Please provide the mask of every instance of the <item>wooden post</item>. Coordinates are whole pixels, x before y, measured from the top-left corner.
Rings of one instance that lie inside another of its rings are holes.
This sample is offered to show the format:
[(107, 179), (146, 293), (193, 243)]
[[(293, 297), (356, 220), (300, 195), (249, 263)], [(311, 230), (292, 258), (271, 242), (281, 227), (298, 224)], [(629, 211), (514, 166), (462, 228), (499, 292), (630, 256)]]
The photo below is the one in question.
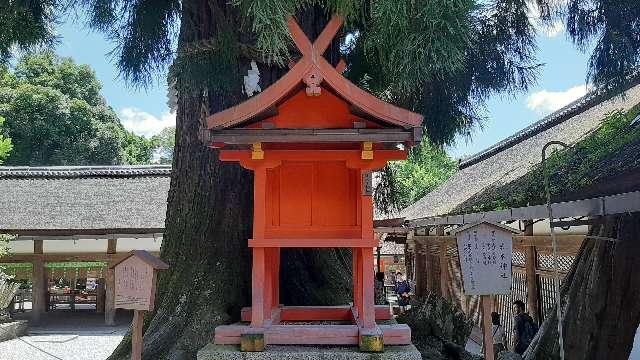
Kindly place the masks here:
[(361, 262), (362, 282), (361, 286), (362, 296), (362, 308), (360, 311), (360, 316), (362, 320), (362, 323), (365, 328), (371, 328), (376, 326), (375, 322), (374, 281), (374, 274), (373, 253), (372, 248), (359, 248), (361, 255)]
[[(115, 325), (115, 317), (116, 313), (115, 304), (115, 270), (111, 268), (112, 262), (109, 262), (109, 267), (108, 265), (105, 281), (105, 302), (104, 307), (105, 325), (110, 326)], [(117, 238), (112, 238), (108, 239), (107, 252), (108, 255), (116, 254)]]
[(483, 328), (484, 358), (487, 360), (493, 360), (494, 358), (493, 340), (492, 333), (492, 322), (491, 318), (492, 306), (491, 295), (482, 295), (481, 298), (482, 311), (483, 321), (482, 319)]
[(132, 349), (131, 360), (142, 360), (143, 336), (143, 330), (144, 310), (134, 310), (134, 316), (132, 326)]
[(425, 294), (425, 287), (426, 279), (425, 281), (426, 269), (426, 256), (425, 252), (427, 247), (423, 244), (416, 243), (415, 246), (415, 291), (417, 296), (421, 296)]
[(32, 279), (32, 313), (31, 319), (34, 324), (37, 324), (41, 319), (42, 314), (45, 312), (46, 302), (46, 298), (48, 295), (48, 285), (45, 276), (44, 262), (43, 245), (43, 240), (34, 240), (34, 255)]
[(265, 248), (257, 247), (253, 249), (252, 280), (252, 316), (251, 327), (256, 328), (262, 328), (264, 325), (264, 297), (265, 288), (264, 284), (265, 280)]
[(106, 295), (105, 286), (106, 283), (104, 278), (100, 278), (97, 280), (96, 297), (96, 312), (100, 313), (104, 313), (105, 309), (105, 293)]
[[(441, 296), (446, 299), (450, 298), (448, 289), (449, 289), (448, 263), (447, 258), (447, 244), (443, 240), (440, 244), (440, 252), (439, 256), (440, 266), (440, 286)], [(436, 236), (444, 236), (444, 226), (440, 225), (436, 227)]]
[[(526, 255), (525, 263), (526, 273), (527, 295), (527, 305), (529, 314), (537, 324), (540, 324), (540, 320), (538, 312), (538, 293), (539, 295), (536, 270), (537, 270), (537, 259), (535, 246), (525, 246), (525, 257)], [(533, 221), (529, 220), (525, 220), (524, 223), (525, 227), (524, 231), (524, 235), (533, 236)]]
[(110, 326), (115, 325), (115, 316), (116, 312), (115, 305), (115, 271), (111, 267), (111, 263), (107, 271), (105, 282), (106, 282), (105, 291), (105, 305), (104, 307), (105, 325)]
[(279, 307), (280, 303), (280, 292), (279, 288), (280, 280), (280, 258), (281, 248), (273, 248), (272, 269), (272, 305), (274, 309)]

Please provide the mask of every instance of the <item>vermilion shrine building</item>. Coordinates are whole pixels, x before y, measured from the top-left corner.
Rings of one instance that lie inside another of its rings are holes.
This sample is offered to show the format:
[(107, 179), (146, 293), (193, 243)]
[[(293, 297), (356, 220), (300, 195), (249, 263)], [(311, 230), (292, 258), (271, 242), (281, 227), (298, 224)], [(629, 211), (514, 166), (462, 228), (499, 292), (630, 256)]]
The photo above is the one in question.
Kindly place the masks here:
[[(371, 171), (384, 167), (388, 161), (405, 159), (408, 147), (420, 140), (422, 116), (386, 103), (357, 87), (342, 76), (344, 61), (335, 68), (322, 57), (343, 22), (340, 16), (334, 16), (316, 40), (312, 44), (292, 17), (288, 21), (290, 33), (302, 56), (284, 76), (264, 91), (239, 105), (215, 114), (208, 118), (209, 138), (213, 147), (221, 148), (220, 160), (238, 163), (255, 173), (253, 238), (248, 241), (253, 253), (252, 276), (252, 308), (243, 310), (243, 321), (250, 321), (250, 325), (229, 325), (216, 327), (215, 342), (219, 344), (241, 344), (241, 350), (261, 352), (266, 344), (359, 344), (362, 351), (383, 351), (383, 345), (410, 344), (410, 329), (405, 325), (376, 325), (376, 319), (390, 319), (390, 312), (387, 306), (376, 308), (374, 304), (374, 248), (378, 246), (373, 230), (373, 210), (371, 188)], [(354, 295), (353, 306), (329, 307), (283, 307), (279, 301), (279, 275), (280, 249), (285, 247), (306, 248), (351, 248), (353, 252), (353, 273)], [(280, 321), (313, 321), (317, 320), (351, 320), (351, 325), (281, 325)]]

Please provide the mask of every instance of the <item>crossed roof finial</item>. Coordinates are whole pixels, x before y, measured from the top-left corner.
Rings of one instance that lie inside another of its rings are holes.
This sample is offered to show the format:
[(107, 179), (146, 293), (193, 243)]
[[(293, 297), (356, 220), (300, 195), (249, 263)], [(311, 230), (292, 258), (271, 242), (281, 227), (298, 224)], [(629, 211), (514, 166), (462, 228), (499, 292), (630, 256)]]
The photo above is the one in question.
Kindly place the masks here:
[(313, 43), (309, 39), (292, 16), (288, 17), (287, 22), (291, 36), (302, 56), (297, 62), (291, 63), (289, 71), (265, 90), (240, 104), (212, 115), (207, 120), (208, 128), (213, 130), (232, 127), (256, 117), (275, 106), (303, 81), (307, 86), (306, 91), (307, 96), (319, 96), (321, 92), (320, 84), (324, 83), (356, 108), (367, 114), (390, 124), (397, 125), (407, 128), (418, 128), (422, 122), (422, 116), (385, 102), (359, 88), (341, 75), (347, 64), (342, 59), (334, 68), (323, 56), (343, 23), (343, 18), (339, 15), (334, 15)]
[[(303, 80), (307, 86), (306, 92), (308, 96), (319, 96), (321, 92), (320, 84), (323, 78), (317, 66), (319, 61), (326, 61), (322, 56), (339, 30), (343, 23), (343, 18), (339, 15), (334, 15), (313, 43), (309, 39), (292, 16), (289, 16), (287, 20), (289, 31), (294, 42), (302, 55), (302, 57), (299, 62), (305, 61), (315, 65), (310, 68), (304, 76)], [(346, 65), (342, 59), (336, 68), (336, 70), (341, 73), (344, 69)]]

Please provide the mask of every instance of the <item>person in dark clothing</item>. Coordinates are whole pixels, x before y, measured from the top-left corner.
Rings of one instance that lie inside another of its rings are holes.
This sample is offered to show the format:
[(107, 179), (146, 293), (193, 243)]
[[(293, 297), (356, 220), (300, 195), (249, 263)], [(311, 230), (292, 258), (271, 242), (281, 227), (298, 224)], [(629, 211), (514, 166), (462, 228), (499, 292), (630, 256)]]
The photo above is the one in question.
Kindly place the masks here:
[(394, 291), (398, 296), (398, 304), (403, 314), (406, 310), (406, 306), (408, 306), (410, 297), (409, 295), (411, 288), (408, 282), (404, 280), (402, 272), (396, 272), (396, 281)]
[(525, 305), (520, 299), (513, 302), (514, 321), (513, 336), (514, 352), (521, 355), (524, 353), (537, 333), (537, 326), (532, 318), (525, 311)]

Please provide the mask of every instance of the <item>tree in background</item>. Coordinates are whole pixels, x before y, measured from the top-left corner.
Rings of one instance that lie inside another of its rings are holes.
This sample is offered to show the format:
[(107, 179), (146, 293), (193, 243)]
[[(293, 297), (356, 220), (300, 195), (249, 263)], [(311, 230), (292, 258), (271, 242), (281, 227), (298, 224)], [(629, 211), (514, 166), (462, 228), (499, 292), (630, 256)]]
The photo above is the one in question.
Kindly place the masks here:
[(0, 164), (2, 164), (13, 148), (12, 142), (10, 138), (6, 137), (4, 134), (4, 130), (3, 125), (5, 121), (5, 119), (4, 118), (0, 116)]
[(410, 150), (407, 160), (393, 162), (380, 172), (378, 177), (379, 181), (375, 187), (374, 200), (377, 208), (380, 212), (390, 216), (412, 204), (446, 181), (457, 169), (457, 161), (450, 158), (442, 148), (426, 140)]
[(13, 140), (13, 150), (6, 160), (7, 165), (27, 165), (31, 166), (62, 165), (101, 165), (150, 163), (153, 148), (151, 142), (124, 129), (113, 109), (109, 107), (100, 93), (101, 86), (94, 73), (88, 65), (78, 65), (68, 58), (59, 58), (51, 52), (46, 51), (22, 57), (13, 68), (0, 67), (0, 115), (6, 119), (5, 131)]
[(176, 129), (175, 127), (166, 127), (159, 133), (155, 135), (151, 138), (154, 148), (154, 160), (161, 164), (171, 164), (173, 157), (173, 153), (175, 145)]

